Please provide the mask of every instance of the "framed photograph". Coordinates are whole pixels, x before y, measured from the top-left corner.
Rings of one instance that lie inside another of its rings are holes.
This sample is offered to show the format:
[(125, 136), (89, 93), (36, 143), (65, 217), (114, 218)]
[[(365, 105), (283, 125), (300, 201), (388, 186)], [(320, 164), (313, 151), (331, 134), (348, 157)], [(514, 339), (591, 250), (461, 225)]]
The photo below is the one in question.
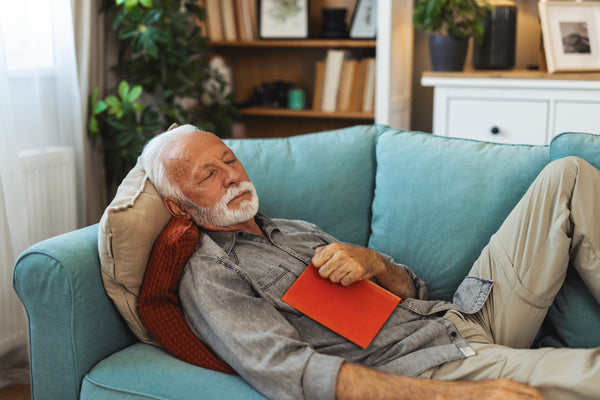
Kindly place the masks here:
[(259, 35), (261, 39), (303, 39), (308, 38), (309, 28), (309, 0), (259, 0)]
[(540, 1), (538, 4), (540, 16), (546, 62), (549, 73), (560, 71), (589, 71), (600, 70), (600, 1), (587, 1), (583, 2), (565, 1)]
[(350, 38), (357, 39), (375, 39), (377, 28), (377, 0), (358, 0), (355, 9), (349, 34)]

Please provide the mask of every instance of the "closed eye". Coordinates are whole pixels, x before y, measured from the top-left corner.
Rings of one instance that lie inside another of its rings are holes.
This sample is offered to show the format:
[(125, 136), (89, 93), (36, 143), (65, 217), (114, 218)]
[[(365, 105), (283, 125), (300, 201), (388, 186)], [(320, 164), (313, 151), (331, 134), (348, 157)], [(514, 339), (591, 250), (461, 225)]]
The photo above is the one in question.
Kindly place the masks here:
[(210, 179), (214, 174), (214, 173), (212, 170), (207, 176), (200, 180), (200, 183), (202, 183)]

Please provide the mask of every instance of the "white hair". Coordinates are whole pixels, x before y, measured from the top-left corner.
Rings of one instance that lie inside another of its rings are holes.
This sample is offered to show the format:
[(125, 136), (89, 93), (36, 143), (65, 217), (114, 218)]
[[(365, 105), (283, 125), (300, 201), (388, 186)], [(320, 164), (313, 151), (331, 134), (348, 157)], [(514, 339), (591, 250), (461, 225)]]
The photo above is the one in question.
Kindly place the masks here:
[(196, 132), (202, 131), (193, 125), (186, 124), (186, 125), (172, 127), (168, 130), (156, 136), (147, 142), (140, 157), (141, 164), (149, 179), (155, 186), (159, 194), (163, 197), (173, 197), (179, 200), (184, 200), (185, 198), (178, 186), (173, 182), (167, 173), (163, 161), (162, 154), (165, 148), (170, 144), (183, 137)]

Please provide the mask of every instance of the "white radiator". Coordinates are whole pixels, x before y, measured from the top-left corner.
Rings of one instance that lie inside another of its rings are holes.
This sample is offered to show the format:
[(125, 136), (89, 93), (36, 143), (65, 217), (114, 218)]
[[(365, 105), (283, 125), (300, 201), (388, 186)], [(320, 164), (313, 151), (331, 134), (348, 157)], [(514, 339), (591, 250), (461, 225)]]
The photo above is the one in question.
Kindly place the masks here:
[[(35, 243), (44, 239), (75, 229), (77, 224), (77, 212), (74, 149), (69, 147), (50, 147), (24, 151), (19, 153), (22, 175), (22, 186), (27, 207), (28, 221), (28, 232), (31, 243)], [(5, 255), (0, 257), (0, 265), (7, 265), (0, 274), (0, 355), (18, 346), (26, 343), (27, 331), (23, 308), (12, 287), (12, 266), (14, 261)], [(0, 226), (0, 245), (10, 245), (10, 240), (4, 236)], [(1, 221), (3, 225), (7, 222)]]
[(19, 155), (23, 177), (23, 181), (28, 210), (29, 234), (32, 243), (75, 229), (77, 224), (76, 188), (75, 171), (75, 157), (73, 148), (67, 147), (52, 147), (21, 152)]

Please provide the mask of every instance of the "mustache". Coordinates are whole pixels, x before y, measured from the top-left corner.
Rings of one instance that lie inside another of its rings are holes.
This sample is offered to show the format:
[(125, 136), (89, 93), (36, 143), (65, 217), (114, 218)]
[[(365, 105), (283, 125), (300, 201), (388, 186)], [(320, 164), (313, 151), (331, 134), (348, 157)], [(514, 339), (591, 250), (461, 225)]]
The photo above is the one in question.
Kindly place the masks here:
[(246, 181), (242, 181), (235, 186), (230, 187), (227, 191), (223, 196), (220, 201), (223, 204), (227, 204), (236, 197), (244, 192), (248, 192), (253, 193), (253, 186), (251, 182)]

